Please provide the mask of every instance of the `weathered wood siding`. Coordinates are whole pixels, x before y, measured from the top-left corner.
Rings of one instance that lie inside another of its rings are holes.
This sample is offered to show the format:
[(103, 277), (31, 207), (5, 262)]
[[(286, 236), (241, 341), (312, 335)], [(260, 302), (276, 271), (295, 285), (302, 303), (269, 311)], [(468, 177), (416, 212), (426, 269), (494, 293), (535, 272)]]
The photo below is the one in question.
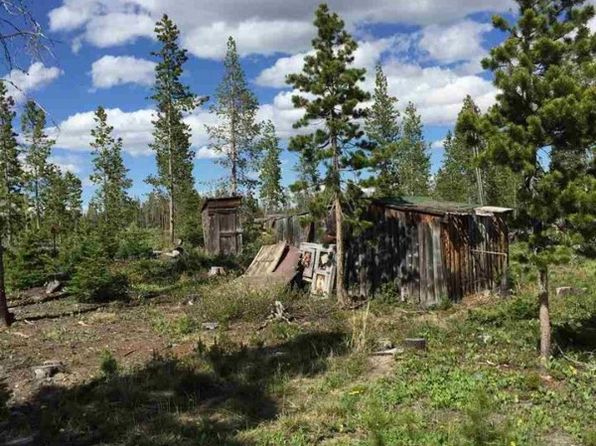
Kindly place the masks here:
[(299, 247), (302, 242), (311, 242), (318, 241), (316, 234), (316, 225), (308, 219), (306, 214), (296, 214), (298, 215), (281, 216), (274, 218), (270, 223), (270, 228), (273, 232), (277, 242), (284, 241), (294, 246)]
[(399, 291), (400, 299), (426, 306), (437, 304), (444, 298), (459, 300), (465, 295), (497, 287), (506, 268), (507, 238), (506, 225), (500, 217), (493, 216), (436, 214), (422, 212), (398, 210), (374, 204), (370, 210), (371, 227), (359, 235), (347, 239), (346, 284), (350, 294), (367, 297), (377, 294), (385, 284), (392, 284), (394, 289)]
[(458, 299), (466, 295), (497, 288), (502, 285), (505, 277), (508, 260), (508, 237), (507, 226), (502, 216), (496, 215), (446, 215), (442, 224), (443, 260), (447, 274), (446, 279), (450, 297)]
[(242, 231), (239, 208), (241, 201), (239, 197), (229, 197), (231, 198), (211, 199), (207, 200), (202, 210), (202, 217), (205, 248), (208, 253), (215, 255), (236, 255), (241, 253), (242, 249)]

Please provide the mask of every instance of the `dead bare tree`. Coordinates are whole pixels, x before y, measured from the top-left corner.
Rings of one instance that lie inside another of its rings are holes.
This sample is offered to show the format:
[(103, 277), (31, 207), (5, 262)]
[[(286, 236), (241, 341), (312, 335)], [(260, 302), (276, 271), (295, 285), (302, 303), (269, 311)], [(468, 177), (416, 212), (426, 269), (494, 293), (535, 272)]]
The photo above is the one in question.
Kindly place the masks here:
[(31, 60), (40, 60), (44, 55), (48, 54), (53, 55), (52, 48), (52, 42), (45, 34), (41, 25), (35, 18), (32, 12), (28, 1), (24, 0), (0, 0), (0, 45), (3, 61), (8, 70), (17, 69), (24, 70), (21, 65), (21, 61), (26, 59), (17, 56), (25, 55), (28, 63)]

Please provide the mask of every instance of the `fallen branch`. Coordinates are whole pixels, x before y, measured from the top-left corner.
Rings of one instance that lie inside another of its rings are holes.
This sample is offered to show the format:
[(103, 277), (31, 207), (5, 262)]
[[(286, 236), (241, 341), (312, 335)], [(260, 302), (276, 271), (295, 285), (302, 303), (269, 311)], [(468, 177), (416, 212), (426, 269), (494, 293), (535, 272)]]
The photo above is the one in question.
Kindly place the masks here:
[(576, 360), (566, 355), (559, 345), (556, 342), (555, 345), (564, 359), (580, 367), (585, 368), (588, 370), (592, 371), (596, 371), (596, 367), (584, 362)]

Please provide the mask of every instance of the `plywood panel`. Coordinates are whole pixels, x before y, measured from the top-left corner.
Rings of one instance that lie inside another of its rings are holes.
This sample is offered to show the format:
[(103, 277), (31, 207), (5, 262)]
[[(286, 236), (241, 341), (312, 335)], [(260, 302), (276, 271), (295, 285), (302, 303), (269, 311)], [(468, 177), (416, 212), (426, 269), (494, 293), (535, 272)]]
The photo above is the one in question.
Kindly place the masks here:
[(247, 276), (255, 276), (269, 274), (275, 270), (279, 263), (287, 247), (286, 242), (281, 242), (274, 245), (266, 245), (262, 246), (246, 271), (244, 275)]

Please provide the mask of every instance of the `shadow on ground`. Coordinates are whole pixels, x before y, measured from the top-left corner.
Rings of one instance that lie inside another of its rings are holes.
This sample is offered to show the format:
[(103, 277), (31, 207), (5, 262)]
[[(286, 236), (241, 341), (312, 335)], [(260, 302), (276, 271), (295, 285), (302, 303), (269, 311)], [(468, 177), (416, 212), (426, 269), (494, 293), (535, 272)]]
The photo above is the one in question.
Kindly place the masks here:
[(596, 350), (596, 314), (582, 319), (577, 319), (560, 324), (553, 324), (553, 339), (559, 347), (566, 351), (571, 351), (590, 354)]
[(32, 434), (30, 444), (41, 445), (190, 445), (238, 445), (251, 443), (235, 439), (239, 433), (278, 416), (278, 405), (272, 389), (289, 377), (301, 375), (315, 375), (326, 370), (329, 356), (346, 354), (346, 340), (344, 334), (336, 332), (317, 332), (300, 335), (290, 341), (273, 347), (257, 348), (217, 344), (209, 348), (199, 344), (195, 353), (183, 359), (156, 357), (142, 368), (131, 373), (100, 377), (86, 384), (68, 389), (52, 386), (43, 387), (25, 404), (13, 407), (0, 425), (0, 437), (9, 441)]

